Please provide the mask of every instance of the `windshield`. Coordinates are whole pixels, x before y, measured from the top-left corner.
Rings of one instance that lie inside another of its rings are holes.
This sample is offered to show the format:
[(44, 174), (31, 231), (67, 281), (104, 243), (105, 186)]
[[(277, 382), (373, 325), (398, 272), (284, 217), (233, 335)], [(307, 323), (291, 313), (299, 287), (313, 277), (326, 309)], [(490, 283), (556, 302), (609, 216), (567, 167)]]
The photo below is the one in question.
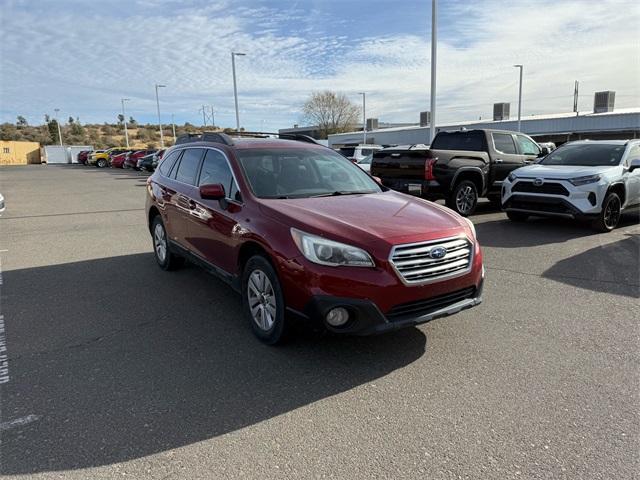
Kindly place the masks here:
[(293, 149), (258, 149), (238, 150), (236, 154), (255, 195), (260, 198), (298, 198), (365, 193), (377, 193), (382, 191), (381, 187), (368, 175), (345, 158), (329, 149)]
[(550, 165), (585, 166), (615, 166), (619, 164), (625, 149), (625, 145), (603, 144), (597, 144), (593, 143), (589, 144), (584, 143), (582, 144), (573, 144), (563, 146), (554, 151), (540, 161), (541, 164)]

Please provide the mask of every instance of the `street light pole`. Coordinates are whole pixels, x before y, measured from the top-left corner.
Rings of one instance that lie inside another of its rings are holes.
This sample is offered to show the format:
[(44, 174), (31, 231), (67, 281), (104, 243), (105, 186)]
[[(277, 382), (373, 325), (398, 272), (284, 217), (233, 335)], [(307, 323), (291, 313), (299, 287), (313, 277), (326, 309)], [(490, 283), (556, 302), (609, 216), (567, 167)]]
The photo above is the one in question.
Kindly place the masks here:
[(521, 130), (521, 116), (522, 94), (523, 71), (523, 65), (519, 64), (515, 65), (514, 66), (514, 67), (519, 68), (519, 87), (518, 110), (518, 116), (517, 129), (519, 133)]
[(176, 139), (176, 134), (174, 118), (174, 114), (171, 115), (172, 124), (173, 140), (175, 145)]
[(121, 101), (122, 107), (122, 111), (124, 126), (125, 137), (126, 143), (126, 147), (129, 148), (129, 143), (127, 127), (127, 123), (124, 104), (125, 101), (129, 101), (131, 99), (126, 98), (122, 98)]
[(166, 87), (166, 85), (156, 84), (155, 85), (156, 101), (157, 105), (157, 109), (158, 121), (160, 132), (161, 148), (164, 148), (163, 130), (162, 127), (160, 110), (158, 89)]
[(60, 146), (63, 146), (63, 142), (62, 137), (60, 123), (58, 114), (59, 110), (57, 107), (54, 111), (56, 115), (56, 122), (58, 131), (59, 139)]
[(429, 142), (432, 143), (435, 136), (436, 110), (436, 76), (437, 54), (437, 0), (432, 0), (432, 28), (431, 51), (431, 77), (430, 106), (430, 138)]
[(366, 114), (366, 92), (361, 92), (358, 94), (362, 95), (363, 107), (362, 106), (363, 112), (363, 144), (367, 144), (367, 135)]
[(238, 107), (237, 84), (236, 78), (235, 61), (235, 56), (245, 56), (245, 53), (231, 52), (232, 66), (233, 77), (234, 95), (235, 104), (236, 124), (236, 131), (240, 131), (239, 111)]

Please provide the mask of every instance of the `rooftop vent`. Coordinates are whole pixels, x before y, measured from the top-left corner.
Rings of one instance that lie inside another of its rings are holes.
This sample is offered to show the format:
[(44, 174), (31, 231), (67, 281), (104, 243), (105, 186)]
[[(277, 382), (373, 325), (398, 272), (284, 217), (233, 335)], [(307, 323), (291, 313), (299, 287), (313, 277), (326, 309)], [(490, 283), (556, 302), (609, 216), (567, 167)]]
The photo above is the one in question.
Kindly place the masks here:
[(508, 120), (510, 113), (510, 103), (495, 103), (493, 106), (493, 120), (495, 121)]
[(615, 96), (615, 91), (602, 91), (600, 92), (596, 92), (594, 96), (594, 113), (612, 112), (614, 110)]

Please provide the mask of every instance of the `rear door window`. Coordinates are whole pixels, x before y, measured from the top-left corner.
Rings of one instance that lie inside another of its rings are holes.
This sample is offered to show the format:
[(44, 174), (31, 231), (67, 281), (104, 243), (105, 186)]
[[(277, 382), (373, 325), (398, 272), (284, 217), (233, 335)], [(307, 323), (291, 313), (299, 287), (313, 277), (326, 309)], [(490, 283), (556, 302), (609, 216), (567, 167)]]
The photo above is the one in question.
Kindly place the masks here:
[(181, 158), (178, 166), (174, 175), (175, 180), (186, 184), (195, 185), (199, 165), (204, 152), (202, 148), (190, 148), (185, 150)]
[(516, 154), (517, 152), (513, 139), (512, 135), (504, 133), (492, 133), (493, 140), (494, 144), (496, 150), (502, 153), (509, 154)]

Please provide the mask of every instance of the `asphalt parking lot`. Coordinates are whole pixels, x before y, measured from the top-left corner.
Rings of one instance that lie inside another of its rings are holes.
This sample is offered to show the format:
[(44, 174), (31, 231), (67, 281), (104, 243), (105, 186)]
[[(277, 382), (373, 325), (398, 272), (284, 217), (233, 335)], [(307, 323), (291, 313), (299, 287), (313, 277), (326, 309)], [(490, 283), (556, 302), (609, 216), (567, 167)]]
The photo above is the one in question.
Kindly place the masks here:
[(76, 166), (31, 166), (0, 168), (0, 188), (8, 208), (0, 219), (1, 301), (8, 376), (0, 386), (1, 474), (9, 477), (98, 479), (115, 478), (193, 479), (232, 478), (427, 478), (432, 479), (585, 478), (594, 479), (635, 478), (640, 470), (640, 351), (640, 228), (637, 215), (623, 216), (622, 227), (609, 234), (595, 234), (589, 227), (565, 221), (539, 219), (516, 225), (484, 204), (473, 218), (484, 250), (487, 278), (482, 306), (457, 315), (387, 335), (369, 338), (300, 336), (278, 349), (259, 344), (242, 318), (239, 297), (218, 280), (192, 265), (170, 274), (156, 267), (144, 215), (144, 173)]

